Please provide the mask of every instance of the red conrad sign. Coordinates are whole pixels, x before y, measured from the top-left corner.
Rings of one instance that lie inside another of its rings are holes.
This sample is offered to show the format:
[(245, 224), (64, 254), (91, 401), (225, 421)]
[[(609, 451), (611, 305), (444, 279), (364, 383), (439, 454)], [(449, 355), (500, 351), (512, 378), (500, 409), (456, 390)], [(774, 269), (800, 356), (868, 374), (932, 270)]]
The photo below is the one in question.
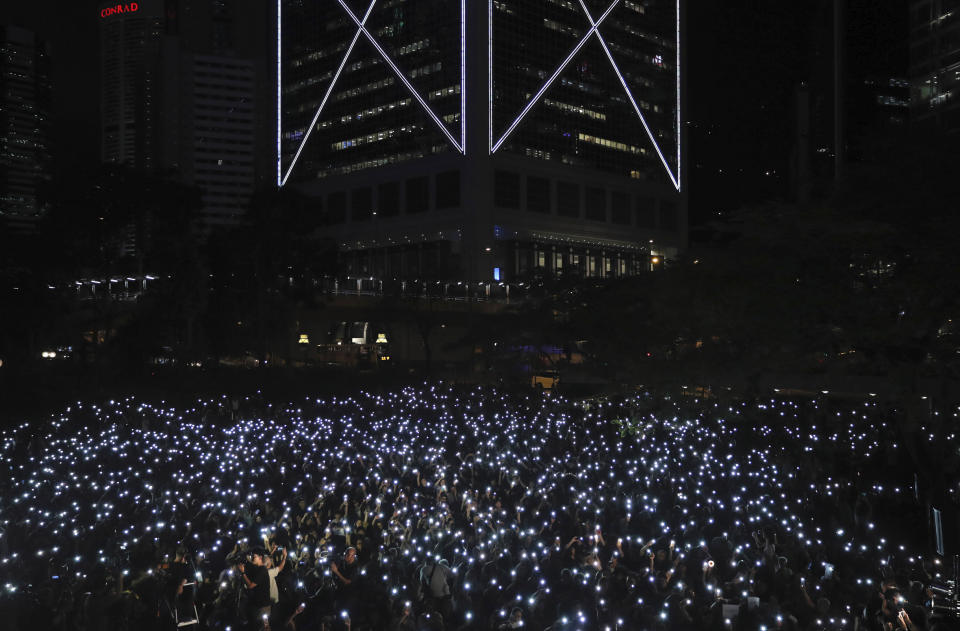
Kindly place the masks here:
[(101, 18), (107, 18), (116, 15), (132, 13), (135, 13), (139, 11), (139, 4), (135, 2), (124, 4), (118, 4), (114, 6), (103, 8), (100, 13)]

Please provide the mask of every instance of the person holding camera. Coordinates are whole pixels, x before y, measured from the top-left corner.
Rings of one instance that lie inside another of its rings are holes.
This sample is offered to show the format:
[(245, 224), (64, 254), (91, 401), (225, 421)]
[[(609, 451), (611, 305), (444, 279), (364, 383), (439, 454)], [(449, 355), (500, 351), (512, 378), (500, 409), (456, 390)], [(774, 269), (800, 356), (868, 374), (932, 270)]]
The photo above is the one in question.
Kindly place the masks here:
[(271, 609), (270, 588), (270, 578), (261, 553), (255, 551), (250, 558), (251, 564), (240, 564), (238, 568), (245, 586), (249, 593), (248, 606), (251, 614), (249, 618), (252, 628), (264, 631), (269, 631), (270, 627), (269, 621)]

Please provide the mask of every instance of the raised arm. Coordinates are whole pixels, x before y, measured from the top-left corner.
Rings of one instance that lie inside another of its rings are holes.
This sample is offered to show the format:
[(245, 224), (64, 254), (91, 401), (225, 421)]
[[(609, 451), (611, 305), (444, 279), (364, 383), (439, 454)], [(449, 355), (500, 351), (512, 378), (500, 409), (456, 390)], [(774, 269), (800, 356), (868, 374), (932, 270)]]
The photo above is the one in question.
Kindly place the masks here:
[(242, 578), (247, 589), (251, 589), (256, 588), (257, 584), (250, 580), (250, 578), (246, 575), (245, 570), (245, 565), (241, 564), (239, 568)]

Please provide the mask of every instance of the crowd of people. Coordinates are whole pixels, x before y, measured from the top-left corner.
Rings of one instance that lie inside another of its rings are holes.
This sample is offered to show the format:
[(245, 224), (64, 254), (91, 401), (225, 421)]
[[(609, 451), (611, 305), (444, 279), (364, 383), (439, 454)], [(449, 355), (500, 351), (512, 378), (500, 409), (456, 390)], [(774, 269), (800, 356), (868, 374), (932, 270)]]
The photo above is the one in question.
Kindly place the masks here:
[[(223, 397), (180, 407), (125, 399), (98, 405), (77, 403), (53, 418), (4, 430), (0, 452), (5, 470), (0, 497), (0, 619), (5, 629), (110, 630), (198, 629), (383, 630), (687, 630), (954, 629), (957, 621), (932, 601), (949, 596), (954, 563), (933, 553), (911, 461), (893, 438), (899, 411), (870, 401), (828, 406), (815, 400), (716, 401), (635, 394), (577, 402), (545, 394), (508, 394), (492, 389), (427, 385), (393, 392), (304, 400), (283, 406)], [(957, 454), (957, 436), (929, 434)]]

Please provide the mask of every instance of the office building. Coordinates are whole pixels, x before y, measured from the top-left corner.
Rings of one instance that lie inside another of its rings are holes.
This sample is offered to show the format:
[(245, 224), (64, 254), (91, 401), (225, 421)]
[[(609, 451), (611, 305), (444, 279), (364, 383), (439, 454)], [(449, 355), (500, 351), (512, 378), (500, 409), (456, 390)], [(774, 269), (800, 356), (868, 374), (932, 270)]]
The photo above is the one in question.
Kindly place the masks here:
[(51, 169), (49, 145), (51, 93), (49, 74), (49, 61), (45, 44), (34, 32), (13, 26), (0, 26), (0, 219), (13, 233), (29, 233), (35, 230), (37, 222), (45, 210), (44, 189), (51, 177)]
[[(253, 158), (253, 180), (242, 188), (275, 186), (275, 130), (273, 72), (276, 66), (274, 58), (273, 22), (276, 15), (275, 3), (258, 0), (167, 0), (169, 16), (172, 6), (177, 17), (170, 30), (176, 33), (180, 52), (194, 56), (192, 60), (181, 60), (181, 71), (201, 80), (181, 84), (185, 92), (206, 91), (204, 106), (197, 111), (201, 122), (191, 123), (191, 127), (204, 127), (203, 121), (213, 121), (219, 118), (224, 122), (214, 124), (221, 136), (228, 133), (230, 144), (235, 148), (245, 144)], [(227, 76), (219, 78), (211, 70), (216, 67), (222, 68)], [(215, 159), (230, 160), (228, 154)]]
[(954, 0), (913, 0), (910, 6), (910, 69), (911, 91), (911, 121), (917, 128), (953, 132), (960, 131), (960, 5)]
[(306, 3), (282, 0), (278, 23), (279, 51), (278, 183), (304, 191), (327, 222), (326, 230), (337, 239), (349, 271), (358, 276), (511, 280), (542, 274), (606, 277), (636, 274), (685, 247), (686, 223), (682, 133), (683, 8), (677, 0), (617, 0), (606, 2), (570, 0), (462, 2), (395, 0)]
[(181, 93), (186, 102), (181, 111), (186, 114), (181, 124), (184, 141), (181, 148), (180, 170), (186, 182), (200, 188), (202, 205), (200, 223), (206, 229), (237, 224), (244, 217), (254, 188), (255, 176), (255, 74), (253, 61), (228, 57), (195, 54), (188, 56), (179, 77), (183, 85)]
[(903, 76), (879, 76), (863, 79), (860, 94), (861, 102), (856, 104), (863, 106), (859, 109), (866, 121), (874, 130), (888, 130), (897, 129), (904, 126), (909, 122), (910, 114), (910, 81)]
[[(253, 24), (257, 23), (257, 3), (214, 0), (147, 0), (137, 3), (101, 5), (101, 144), (103, 160), (171, 177), (200, 189), (203, 204), (196, 222), (203, 233), (217, 226), (235, 225), (242, 220), (256, 184), (258, 147), (268, 134), (257, 134), (258, 70), (254, 57), (264, 49), (252, 45)], [(263, 169), (272, 169), (273, 161), (262, 160)]]
[(121, 164), (150, 172), (157, 167), (157, 142), (161, 134), (157, 119), (158, 79), (160, 71), (160, 53), (165, 24), (162, 0), (143, 0), (135, 3), (102, 3), (99, 9), (100, 43), (100, 116), (101, 160), (106, 163)]

